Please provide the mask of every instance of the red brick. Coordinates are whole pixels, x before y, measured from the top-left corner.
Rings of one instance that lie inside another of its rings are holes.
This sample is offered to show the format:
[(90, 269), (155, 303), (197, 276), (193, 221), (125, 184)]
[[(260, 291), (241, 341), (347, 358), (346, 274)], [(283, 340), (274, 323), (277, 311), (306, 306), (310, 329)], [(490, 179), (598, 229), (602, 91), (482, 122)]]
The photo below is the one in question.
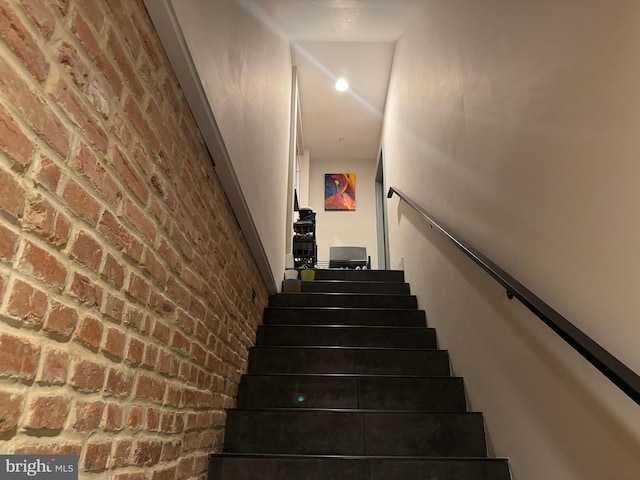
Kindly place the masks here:
[(155, 243), (156, 231), (156, 226), (147, 216), (144, 212), (134, 205), (128, 198), (125, 202), (124, 207), (123, 215), (126, 220), (141, 234), (151, 243)]
[(122, 323), (123, 317), (124, 308), (125, 304), (123, 300), (115, 296), (109, 294), (107, 297), (104, 308), (102, 313), (110, 320), (118, 324)]
[(86, 360), (80, 360), (74, 366), (72, 376), (70, 382), (71, 386), (81, 391), (98, 391), (102, 389), (105, 377), (105, 367), (96, 363)]
[(111, 10), (116, 17), (119, 30), (122, 32), (125, 41), (133, 58), (138, 58), (140, 51), (140, 44), (139, 31), (136, 29), (127, 16), (127, 12), (120, 0), (114, 0), (108, 3)]
[(105, 336), (104, 341), (102, 348), (103, 353), (118, 360), (122, 359), (124, 353), (126, 338), (125, 334), (115, 328), (109, 328)]
[(144, 304), (146, 304), (149, 298), (150, 288), (147, 282), (139, 276), (134, 273), (130, 273), (128, 284), (125, 291), (130, 297), (136, 299)]
[(184, 308), (188, 310), (190, 299), (190, 295), (187, 289), (183, 287), (177, 282), (175, 278), (171, 277), (167, 280), (165, 291), (171, 299), (177, 303)]
[(116, 206), (122, 197), (122, 193), (119, 187), (113, 178), (98, 161), (96, 157), (86, 145), (82, 145), (76, 157), (75, 162), (77, 168), (82, 175), (89, 180), (96, 189), (105, 196), (111, 205)]
[(89, 69), (79, 56), (77, 51), (73, 46), (66, 42), (62, 42), (59, 51), (58, 60), (69, 72), (75, 84), (80, 87), (83, 87), (86, 83), (90, 73)]
[(132, 463), (136, 465), (142, 465), (149, 466), (157, 464), (160, 458), (162, 449), (162, 442), (153, 440), (138, 440), (132, 456)]
[(178, 408), (181, 406), (182, 392), (182, 387), (174, 384), (175, 385), (169, 384), (167, 390), (167, 394), (165, 404), (173, 407)]
[(24, 116), (42, 136), (44, 140), (54, 147), (63, 157), (67, 156), (69, 149), (69, 136), (67, 130), (52, 110), (46, 107), (43, 98), (17, 75), (16, 70), (4, 57), (0, 57), (0, 91), (5, 95), (4, 102), (8, 100), (16, 105)]
[(145, 110), (145, 113), (152, 127), (161, 139), (162, 141), (166, 141), (171, 138), (171, 136), (166, 127), (166, 123), (162, 117), (158, 107), (153, 98), (150, 98), (147, 103), (147, 106)]
[(98, 220), (101, 208), (101, 204), (86, 191), (86, 190), (73, 180), (68, 180), (68, 181), (63, 190), (62, 197), (70, 208), (78, 215), (92, 225), (96, 224)]
[(79, 342), (88, 346), (94, 349), (98, 348), (102, 339), (103, 327), (102, 323), (99, 319), (92, 317), (85, 317), (82, 321), (75, 334), (74, 339)]
[(186, 284), (199, 293), (202, 293), (203, 287), (203, 282), (199, 276), (184, 264), (181, 273), (181, 277)]
[(166, 381), (159, 379), (147, 374), (140, 374), (138, 378), (136, 386), (135, 397), (154, 401), (161, 402), (164, 397), (164, 393), (166, 388)]
[(112, 284), (119, 290), (121, 289), (124, 283), (125, 272), (124, 268), (118, 260), (110, 254), (107, 254), (106, 260), (103, 268), (102, 275)]
[(130, 395), (133, 389), (134, 381), (134, 374), (124, 371), (120, 368), (111, 368), (109, 371), (105, 390), (110, 393), (116, 396), (126, 397)]
[(13, 451), (14, 454), (25, 455), (73, 455), (80, 456), (82, 449), (82, 445), (79, 443), (61, 443), (58, 441), (51, 443), (40, 443), (37, 445), (30, 445), (18, 448)]
[(0, 261), (3, 261), (7, 263), (11, 263), (13, 261), (18, 244), (18, 234), (9, 229), (6, 225), (0, 224)]
[(94, 108), (105, 120), (109, 118), (111, 114), (110, 98), (99, 82), (93, 79), (88, 85), (86, 91), (86, 98)]
[(195, 361), (201, 365), (205, 365), (207, 355), (207, 351), (201, 345), (196, 342), (191, 342), (191, 356)]
[(196, 473), (194, 470), (194, 461), (193, 457), (184, 457), (179, 460), (176, 473), (175, 480), (183, 480), (189, 477), (191, 477)]
[(125, 113), (127, 114), (135, 128), (142, 137), (144, 141), (146, 141), (151, 151), (157, 153), (161, 150), (158, 138), (149, 126), (147, 117), (144, 114), (139, 107), (134, 97), (130, 95), (125, 102)]
[(30, 158), (33, 151), (33, 145), (29, 138), (23, 132), (21, 127), (17, 124), (12, 116), (0, 105), (0, 149), (4, 150), (14, 162), (18, 166), (22, 169), (26, 168), (30, 163)]
[(69, 397), (60, 395), (45, 395), (32, 398), (30, 403), (27, 417), (23, 426), (27, 429), (37, 430), (41, 429), (46, 430), (61, 430), (63, 427), (70, 410), (70, 404)]
[(130, 129), (128, 123), (123, 120), (122, 116), (116, 112), (111, 115), (111, 131), (124, 147), (128, 149), (131, 146), (133, 137)]
[(111, 403), (106, 406), (105, 421), (104, 430), (110, 432), (116, 432), (122, 430), (123, 426), (123, 422), (124, 414), (123, 408), (119, 405)]
[(95, 117), (91, 111), (86, 108), (81, 99), (73, 90), (68, 83), (61, 78), (50, 93), (53, 99), (60, 104), (75, 123), (85, 134), (96, 149), (103, 153), (107, 151), (109, 143), (108, 137), (106, 132), (102, 126), (99, 119)]
[(159, 285), (164, 286), (166, 283), (168, 276), (167, 270), (158, 259), (152, 250), (148, 248), (145, 248), (143, 259), (141, 265), (156, 281)]
[(165, 442), (162, 449), (162, 453), (161, 460), (165, 462), (177, 459), (181, 455), (182, 451), (182, 442), (179, 440), (169, 441)]
[(144, 147), (139, 143), (141, 142), (136, 142), (133, 155), (133, 159), (135, 163), (143, 172), (143, 176), (149, 176), (153, 170), (153, 163)]
[(175, 480), (176, 470), (176, 466), (154, 471), (151, 480)]
[(206, 318), (206, 308), (200, 300), (194, 296), (190, 297), (189, 311), (194, 318), (198, 319), (202, 319), (202, 320)]
[(171, 228), (170, 237), (173, 242), (177, 247), (181, 254), (185, 257), (190, 260), (193, 258), (194, 254), (193, 246), (184, 234), (181, 226), (178, 226), (178, 224), (174, 223)]
[(85, 14), (83, 17), (89, 20), (97, 31), (100, 32), (104, 23), (105, 17), (103, 12), (100, 7), (103, 3), (103, 2), (96, 0), (84, 0), (81, 4)]
[(133, 444), (132, 440), (122, 440), (117, 442), (111, 459), (111, 463), (110, 467), (111, 469), (124, 467), (129, 465)]
[(89, 443), (86, 447), (85, 462), (84, 469), (88, 472), (100, 472), (106, 469), (108, 460), (110, 457), (112, 442), (107, 440), (106, 442), (96, 443)]
[(126, 356), (126, 361), (133, 366), (137, 366), (142, 362), (144, 353), (144, 343), (139, 340), (135, 338), (130, 338)]
[(159, 352), (156, 368), (157, 371), (170, 377), (174, 377), (178, 374), (179, 361), (178, 357), (170, 352), (164, 349), (160, 349)]
[(142, 427), (143, 413), (143, 408), (138, 405), (132, 405), (129, 409), (127, 420), (127, 425), (133, 429), (138, 431)]
[(158, 252), (160, 255), (169, 265), (174, 271), (179, 271), (181, 264), (180, 258), (178, 253), (170, 246), (164, 238), (162, 238), (159, 245)]
[(45, 39), (49, 39), (53, 32), (55, 24), (55, 17), (48, 3), (44, 0), (22, 0), (21, 2), (24, 9), (32, 22), (41, 33)]
[(178, 316), (176, 321), (180, 326), (184, 332), (190, 335), (194, 333), (195, 327), (195, 320), (182, 310), (178, 310)]
[(188, 338), (181, 333), (177, 330), (174, 330), (172, 335), (171, 346), (185, 356), (189, 354), (191, 343)]
[(169, 434), (174, 432), (174, 424), (176, 415), (172, 412), (165, 411), (162, 415), (160, 432)]
[(132, 235), (118, 220), (113, 214), (106, 210), (103, 213), (98, 226), (98, 231), (105, 235), (105, 237), (115, 244), (123, 252), (136, 262), (140, 261), (143, 249), (141, 242)]
[(55, 256), (30, 242), (27, 240), (23, 254), (18, 267), (21, 271), (30, 275), (60, 289), (64, 287), (67, 276), (67, 270), (63, 263), (57, 260)]
[(27, 29), (4, 0), (0, 1), (0, 35), (6, 39), (11, 49), (40, 84), (45, 81), (49, 71), (49, 64), (46, 60), (45, 56)]
[(145, 429), (150, 432), (155, 432), (159, 431), (160, 423), (160, 411), (158, 408), (149, 406), (146, 410), (145, 423)]
[(0, 435), (16, 429), (22, 409), (23, 396), (21, 393), (5, 391), (0, 391)]
[(163, 343), (168, 344), (170, 337), (170, 330), (168, 326), (161, 322), (162, 321), (157, 320), (154, 325), (153, 336), (157, 339)]
[(102, 288), (95, 284), (87, 277), (76, 272), (72, 281), (71, 290), (80, 301), (90, 307), (99, 307), (102, 301)]
[(65, 215), (57, 210), (47, 199), (38, 194), (28, 205), (26, 228), (42, 235), (53, 245), (57, 247), (64, 247), (68, 241), (71, 225), (69, 218)]
[(22, 218), (24, 207), (24, 199), (25, 193), (23, 188), (18, 179), (10, 173), (0, 169), (0, 210), (5, 212), (15, 219)]
[(33, 344), (28, 340), (2, 332), (0, 335), (0, 377), (6, 378), (6, 377), (29, 381), (34, 379), (40, 358), (40, 347)]
[(39, 328), (42, 323), (48, 307), (48, 300), (45, 293), (20, 280), (16, 280), (10, 293), (7, 309), (8, 313), (14, 317), (19, 318), (25, 325)]
[(86, 231), (80, 231), (75, 236), (71, 251), (72, 258), (75, 258), (78, 262), (87, 267), (95, 272), (97, 272), (102, 259), (102, 248), (99, 242), (91, 236)]
[(69, 356), (66, 351), (53, 349), (50, 348), (46, 350), (43, 356), (42, 368), (37, 378), (38, 383), (42, 385), (62, 385), (66, 383), (69, 365)]
[(76, 310), (61, 304), (54, 303), (46, 318), (44, 325), (44, 330), (56, 336), (59, 336), (65, 339), (70, 338), (78, 322), (78, 314)]
[(162, 316), (170, 316), (176, 309), (175, 305), (164, 297), (164, 296), (154, 291), (152, 291), (149, 299), (148, 306), (153, 310)]
[(38, 183), (43, 186), (51, 192), (55, 192), (59, 183), (61, 175), (61, 171), (57, 164), (53, 162), (49, 157), (42, 156), (34, 176), (34, 180)]
[(113, 477), (113, 480), (149, 480), (145, 473), (141, 472), (137, 472), (139, 473), (122, 473), (118, 474)]
[(90, 432), (95, 431), (99, 428), (101, 421), (105, 405), (103, 402), (97, 401), (93, 402), (80, 402), (76, 405), (75, 412), (75, 422), (72, 427), (79, 432)]
[(72, 20), (72, 30), (80, 42), (89, 54), (94, 60), (99, 70), (104, 76), (109, 83), (114, 92), (117, 97), (121, 95), (123, 86), (120, 78), (116, 70), (107, 58), (103, 49), (89, 26), (85, 21), (81, 13), (76, 13)]
[(122, 180), (133, 193), (138, 200), (145, 204), (147, 203), (149, 195), (149, 190), (143, 179), (136, 170), (134, 166), (125, 153), (118, 148), (114, 148), (112, 156), (112, 165)]
[(131, 328), (142, 331), (142, 327), (144, 322), (144, 313), (136, 307), (128, 304), (128, 307), (123, 317), (123, 324)]

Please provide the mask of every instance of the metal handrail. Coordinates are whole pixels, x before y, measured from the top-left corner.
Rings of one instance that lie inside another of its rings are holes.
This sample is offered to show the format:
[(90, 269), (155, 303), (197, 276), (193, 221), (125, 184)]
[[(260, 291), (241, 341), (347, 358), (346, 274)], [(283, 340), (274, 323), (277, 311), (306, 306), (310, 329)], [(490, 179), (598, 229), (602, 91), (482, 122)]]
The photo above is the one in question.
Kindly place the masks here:
[(640, 406), (640, 377), (632, 370), (543, 301), (491, 260), (449, 229), (428, 212), (395, 187), (390, 187), (387, 197), (391, 198), (394, 193), (414, 209), (435, 228), (439, 231), (494, 279), (506, 289), (509, 298), (516, 298), (586, 359), (633, 400)]

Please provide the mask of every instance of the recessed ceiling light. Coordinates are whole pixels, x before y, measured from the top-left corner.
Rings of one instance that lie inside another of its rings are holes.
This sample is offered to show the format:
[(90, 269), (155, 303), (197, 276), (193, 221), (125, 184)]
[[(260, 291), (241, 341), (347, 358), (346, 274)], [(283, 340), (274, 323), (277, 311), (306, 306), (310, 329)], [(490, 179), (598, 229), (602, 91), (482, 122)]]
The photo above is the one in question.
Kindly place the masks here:
[(336, 81), (335, 86), (336, 90), (342, 92), (346, 91), (349, 87), (349, 84), (347, 80), (343, 78), (340, 78)]

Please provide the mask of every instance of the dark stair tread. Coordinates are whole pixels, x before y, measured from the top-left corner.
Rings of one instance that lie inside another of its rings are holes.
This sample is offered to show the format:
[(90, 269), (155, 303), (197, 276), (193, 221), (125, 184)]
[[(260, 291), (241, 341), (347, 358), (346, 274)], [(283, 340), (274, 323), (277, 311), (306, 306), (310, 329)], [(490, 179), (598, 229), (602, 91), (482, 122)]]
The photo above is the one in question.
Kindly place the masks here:
[(330, 325), (334, 324), (343, 325), (386, 326), (401, 326), (426, 327), (426, 313), (422, 310), (412, 309), (364, 308), (326, 307), (285, 306), (281, 307), (265, 307), (263, 321), (264, 325), (297, 325), (301, 324), (310, 325)]
[(441, 413), (368, 410), (320, 409), (301, 410), (297, 409), (232, 409), (227, 412), (227, 435), (225, 439), (225, 452), (300, 453), (306, 454), (325, 453), (361, 455), (413, 455), (425, 453), (437, 456), (466, 456), (487, 457), (487, 452), (482, 414), (474, 412)]
[(435, 330), (423, 327), (399, 327), (331, 325), (263, 325), (258, 328), (257, 334), (256, 345), (261, 346), (295, 345), (302, 346), (312, 345), (323, 346), (409, 348), (437, 348), (438, 344)]
[(405, 282), (404, 271), (400, 270), (362, 270), (340, 269), (316, 269), (315, 276), (315, 280), (346, 280), (369, 281), (378, 281)]
[(417, 308), (417, 300), (415, 296), (410, 294), (357, 293), (330, 293), (302, 292), (300, 293), (279, 293), (272, 295), (269, 299), (269, 306), (336, 306), (348, 308), (353, 307), (377, 308), (394, 309), (392, 308), (413, 309)]
[(408, 283), (402, 282), (359, 281), (333, 280), (316, 280), (312, 281), (303, 281), (301, 291), (304, 293), (354, 293), (389, 294), (410, 294), (410, 287)]
[(266, 455), (223, 453), (210, 456), (209, 462), (210, 468), (209, 480), (219, 480), (221, 475), (228, 474), (227, 478), (235, 480), (288, 480), (292, 479), (317, 480), (389, 480), (393, 479), (412, 480), (424, 480), (428, 478), (467, 480), (510, 480), (509, 461), (503, 458), (456, 457), (391, 456), (348, 456), (326, 455)]
[(449, 411), (462, 412), (467, 410), (463, 379), (459, 377), (429, 377), (411, 376), (339, 374), (335, 375), (293, 374), (255, 375), (251, 374), (243, 376), (238, 392), (238, 408), (295, 408), (299, 409), (320, 408), (357, 408), (387, 410), (409, 410), (439, 412)]
[(251, 412), (274, 413), (344, 413), (358, 415), (362, 414), (371, 415), (414, 415), (437, 416), (482, 416), (483, 412), (467, 411), (462, 412), (456, 411), (440, 411), (436, 412), (420, 409), (396, 409), (392, 410), (388, 409), (346, 408), (318, 408), (316, 407), (304, 409), (285, 407), (273, 407), (243, 408), (238, 407), (226, 409), (227, 412)]
[(249, 373), (359, 373), (380, 374), (411, 374), (433, 376), (450, 376), (449, 356), (447, 350), (423, 349), (410, 349), (334, 347), (274, 347), (267, 346), (263, 347), (252, 347), (249, 352)]

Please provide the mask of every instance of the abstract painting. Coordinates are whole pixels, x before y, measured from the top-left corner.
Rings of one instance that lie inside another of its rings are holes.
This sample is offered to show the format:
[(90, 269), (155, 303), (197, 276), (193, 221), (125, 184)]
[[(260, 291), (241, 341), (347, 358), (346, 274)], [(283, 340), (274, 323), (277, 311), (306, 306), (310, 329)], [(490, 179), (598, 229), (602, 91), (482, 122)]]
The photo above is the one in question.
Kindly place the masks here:
[(336, 173), (334, 174), (325, 174), (325, 210), (340, 210), (355, 211), (356, 207), (355, 196), (355, 173)]

